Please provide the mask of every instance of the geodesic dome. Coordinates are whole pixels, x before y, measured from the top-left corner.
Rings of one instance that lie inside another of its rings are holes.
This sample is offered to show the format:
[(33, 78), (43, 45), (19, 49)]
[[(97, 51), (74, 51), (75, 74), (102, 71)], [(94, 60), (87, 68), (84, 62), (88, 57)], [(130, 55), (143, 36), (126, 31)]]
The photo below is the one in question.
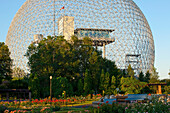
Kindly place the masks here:
[[(154, 42), (151, 30), (149, 25), (145, 17), (142, 12), (136, 4), (131, 0), (55, 0), (55, 6), (54, 4), (54, 0), (27, 0), (21, 7), (16, 14), (9, 28), (8, 33), (6, 38), (6, 42), (11, 52), (11, 56), (14, 61), (15, 66), (21, 67), (22, 69), (26, 69), (27, 61), (24, 55), (29, 45), (34, 39), (34, 34), (42, 34), (44, 37), (48, 35), (53, 35), (54, 20), (53, 22), (54, 8), (55, 10), (55, 15), (56, 23), (55, 27), (56, 31), (55, 32), (57, 36), (58, 30), (57, 21), (61, 16), (66, 15), (74, 17), (74, 29), (79, 28), (90, 28), (111, 29), (115, 29), (113, 36), (116, 41), (106, 46), (106, 58), (111, 59), (109, 60), (115, 61), (116, 65), (121, 69), (125, 69), (127, 65), (131, 64), (133, 68), (145, 72), (150, 69), (154, 64), (155, 51), (154, 48)], [(64, 6), (65, 7), (63, 10), (59, 10)]]

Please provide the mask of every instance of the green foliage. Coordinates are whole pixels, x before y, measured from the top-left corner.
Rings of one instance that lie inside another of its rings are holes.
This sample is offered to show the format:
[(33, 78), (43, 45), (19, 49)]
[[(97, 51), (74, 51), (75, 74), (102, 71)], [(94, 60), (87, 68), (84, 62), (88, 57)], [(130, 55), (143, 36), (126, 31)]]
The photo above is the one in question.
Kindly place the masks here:
[(13, 78), (9, 85), (9, 88), (12, 89), (28, 89), (28, 83), (29, 81), (27, 77), (24, 77), (20, 78), (16, 77), (14, 78)]
[(145, 82), (141, 82), (135, 78), (131, 77), (127, 77), (127, 78), (122, 77), (121, 82), (121, 90), (125, 92), (125, 94), (136, 94), (140, 93), (143, 88), (144, 86), (145, 88), (146, 83)]
[(116, 80), (114, 76), (112, 76), (111, 83), (111, 85), (109, 89), (111, 95), (112, 94), (116, 94), (117, 93), (116, 88)]
[(91, 91), (92, 85), (92, 81), (91, 77), (88, 73), (88, 70), (86, 69), (84, 81), (84, 87), (85, 95), (89, 94)]
[(134, 71), (131, 66), (130, 63), (127, 70), (127, 75), (131, 77), (134, 77)]
[(7, 81), (11, 80), (11, 75), (12, 71), (11, 66), (12, 68), (12, 59), (10, 58), (10, 54), (7, 44), (6, 46), (4, 42), (0, 42), (0, 84), (1, 84), (3, 80), (9, 80)]
[[(87, 91), (85, 90), (86, 94), (94, 91), (99, 94), (99, 90), (101, 87), (100, 78), (102, 68), (105, 72), (111, 73), (109, 74), (115, 75), (116, 81), (116, 86), (118, 86), (120, 81), (121, 76), (121, 71), (116, 67), (115, 62), (105, 59), (103, 59), (101, 55), (101, 51), (96, 50), (92, 45), (92, 41), (90, 38), (86, 37), (81, 40), (79, 40), (76, 36), (72, 36), (70, 41), (69, 42), (64, 39), (63, 36), (54, 37), (48, 36), (49, 37), (45, 38), (36, 45), (33, 43), (29, 46), (26, 55), (29, 61), (28, 64), (29, 65), (32, 76), (36, 75), (39, 80), (39, 82), (38, 82), (41, 87), (40, 93), (41, 97), (44, 97), (49, 95), (49, 76), (53, 76), (53, 78), (60, 77), (66, 77), (68, 81), (73, 86), (73, 92), (79, 92), (77, 91), (81, 89), (79, 88), (78, 87), (78, 80), (76, 80), (81, 78), (84, 83), (87, 83), (82, 87), (88, 90)], [(88, 69), (88, 73), (89, 75), (90, 81), (86, 82), (88, 80), (84, 80), (86, 79), (85, 74), (86, 69)], [(109, 88), (110, 84), (111, 76), (109, 75), (108, 79), (109, 79)], [(74, 78), (72, 77), (76, 78), (75, 80), (71, 79)], [(33, 77), (29, 80), (33, 79), (35, 77)], [(86, 86), (90, 86), (90, 90), (88, 87)], [(30, 84), (30, 88), (34, 86), (31, 86)], [(89, 85), (89, 84), (93, 84), (93, 85)]]
[(149, 103), (136, 103), (132, 106), (124, 108), (126, 109), (126, 113), (138, 112), (143, 113), (147, 113), (145, 112), (152, 113), (168, 113), (170, 105), (168, 104), (170, 103), (165, 103), (161, 101), (157, 98), (154, 97), (154, 99), (153, 97)]
[(101, 91), (104, 90), (104, 86), (105, 76), (103, 68), (101, 73), (100, 80), (100, 89)]
[(81, 77), (78, 82), (78, 91), (79, 95), (83, 94), (83, 83), (81, 79)]
[(142, 71), (141, 71), (139, 75), (139, 78), (138, 79), (143, 82), (144, 80), (144, 75)]
[(150, 77), (151, 75), (148, 70), (145, 75), (144, 80), (145, 82), (149, 83)]
[(24, 70), (19, 68), (20, 67), (14, 67), (12, 71), (12, 77), (15, 78), (13, 77), (21, 78), (26, 77), (27, 74), (26, 74)]
[(146, 103), (138, 103), (136, 102), (132, 104), (128, 104), (124, 105), (126, 104), (114, 103), (113, 101), (112, 105), (105, 103), (107, 104), (99, 104), (99, 107), (97, 108), (90, 109), (90, 113), (169, 113), (170, 104), (165, 102), (165, 103), (161, 101), (157, 98), (152, 98), (150, 102)]
[(40, 96), (40, 94), (43, 94), (39, 92), (43, 90), (39, 89), (43, 87), (40, 87), (40, 81), (37, 75), (38, 74), (31, 74), (29, 80), (29, 85), (28, 89), (31, 90), (32, 96), (34, 98), (39, 98)]
[(164, 88), (165, 92), (163, 93), (167, 94), (170, 94), (170, 86), (165, 86)]
[(59, 111), (60, 109), (60, 107), (58, 106), (53, 106), (52, 109), (54, 111)]
[(110, 84), (109, 85), (110, 81), (110, 75), (107, 71), (105, 75), (104, 86), (104, 90), (107, 95), (108, 93), (108, 92)]
[(64, 91), (67, 93), (65, 94), (69, 96), (73, 94), (73, 90), (72, 85), (71, 85), (66, 77), (56, 77), (58, 78), (53, 78), (52, 83), (52, 94), (54, 97), (58, 97), (60, 95), (61, 96), (63, 92)]
[(0, 113), (4, 113), (4, 111), (8, 108), (6, 106), (2, 105), (0, 105)]
[(158, 72), (156, 72), (156, 68), (153, 67), (152, 69), (152, 73), (150, 77), (149, 83), (159, 83), (158, 77), (159, 79)]

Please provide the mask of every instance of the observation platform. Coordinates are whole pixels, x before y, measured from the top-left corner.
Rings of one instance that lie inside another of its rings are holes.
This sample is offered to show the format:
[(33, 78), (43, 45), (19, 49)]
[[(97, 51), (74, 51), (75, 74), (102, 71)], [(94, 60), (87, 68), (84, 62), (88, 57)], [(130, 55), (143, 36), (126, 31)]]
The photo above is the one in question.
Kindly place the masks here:
[(115, 42), (115, 38), (110, 38), (110, 33), (116, 30), (112, 29), (103, 29), (87, 28), (76, 28), (78, 29), (74, 30), (74, 34), (79, 38), (77, 39), (81, 39), (79, 40), (83, 39), (85, 37), (89, 37), (92, 41), (92, 45), (95, 46), (104, 46), (113, 42)]

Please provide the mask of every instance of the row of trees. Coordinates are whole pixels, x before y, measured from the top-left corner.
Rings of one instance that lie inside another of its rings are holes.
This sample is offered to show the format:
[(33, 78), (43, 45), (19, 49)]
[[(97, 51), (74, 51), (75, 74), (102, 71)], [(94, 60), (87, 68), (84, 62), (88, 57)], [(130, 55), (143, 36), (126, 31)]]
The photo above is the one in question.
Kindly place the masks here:
[[(28, 47), (28, 52), (27, 50), (26, 57), (28, 58), (29, 62), (28, 62), (30, 69), (31, 74), (30, 75), (30, 84), (29, 88), (31, 89), (33, 93), (43, 95), (43, 97), (45, 97), (49, 95), (49, 77), (52, 76), (53, 78), (53, 87), (57, 86), (61, 82), (57, 82), (58, 78), (63, 77), (61, 78), (66, 79), (67, 83), (73, 88), (69, 88), (75, 93), (70, 93), (72, 91), (69, 91), (69, 95), (70, 94), (74, 94), (78, 95), (84, 93), (82, 92), (86, 92), (83, 94), (95, 93), (99, 93), (104, 89), (99, 88), (101, 87), (100, 78), (102, 71), (105, 72), (109, 79), (109, 84), (111, 84), (111, 82), (110, 78), (114, 75), (115, 79), (115, 87), (119, 85), (119, 82), (122, 75), (121, 76), (121, 71), (116, 67), (115, 63), (109, 60), (105, 59), (103, 59), (101, 54), (102, 52), (97, 50), (93, 47), (92, 46), (92, 42), (90, 38), (86, 37), (82, 40), (78, 40), (78, 38), (74, 36), (72, 36), (71, 40), (72, 41), (68, 42), (61, 36), (57, 37), (54, 37), (48, 36), (46, 40), (45, 37), (38, 45), (32, 44)], [(39, 90), (39, 93), (33, 89), (38, 87), (39, 84), (41, 86), (41, 90)], [(56, 90), (54, 90), (53, 94), (55, 95)], [(65, 90), (67, 89), (62, 89)]]
[[(38, 98), (43, 98), (49, 96), (50, 91), (50, 76), (53, 76), (52, 82), (52, 86), (53, 96), (57, 97), (62, 94), (63, 91), (66, 91), (67, 95), (85, 95), (95, 93), (115, 94), (118, 93), (118, 88), (120, 93), (148, 93), (152, 90), (145, 84), (150, 83), (160, 82), (158, 79), (158, 74), (154, 67), (152, 75), (148, 72), (144, 75), (141, 71), (137, 80), (134, 76), (134, 72), (130, 64), (127, 70), (122, 72), (116, 67), (115, 62), (102, 58), (102, 52), (95, 49), (92, 45), (92, 41), (86, 36), (83, 40), (79, 40), (76, 36), (72, 36), (69, 42), (64, 39), (63, 36), (53, 37), (49, 36), (43, 39), (38, 45), (33, 43), (29, 46), (26, 54), (25, 55), (29, 61), (28, 63), (30, 74), (28, 78), (27, 74), (22, 69), (18, 68), (11, 69), (12, 61), (9, 57), (10, 53), (7, 46), (3, 43), (1, 43), (0, 50), (0, 63), (1, 68), (0, 81), (1, 83), (0, 88), (13, 88), (11, 89), (20, 88), (28, 88), (32, 91), (33, 97)], [(5, 81), (6, 80), (9, 82), (2, 82)], [(8, 66), (5, 65), (8, 64)]]

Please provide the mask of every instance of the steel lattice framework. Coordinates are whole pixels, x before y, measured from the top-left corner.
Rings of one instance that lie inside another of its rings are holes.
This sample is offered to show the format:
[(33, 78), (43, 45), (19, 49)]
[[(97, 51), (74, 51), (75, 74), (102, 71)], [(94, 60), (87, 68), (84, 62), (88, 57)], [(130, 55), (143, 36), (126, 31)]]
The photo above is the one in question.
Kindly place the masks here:
[[(16, 14), (9, 28), (8, 33), (6, 38), (6, 42), (11, 52), (11, 56), (14, 61), (15, 65), (25, 69), (27, 64), (27, 60), (24, 56), (29, 45), (33, 40), (35, 34), (42, 34), (43, 36), (52, 35), (54, 34), (53, 30), (54, 26), (54, 18), (53, 16), (55, 11), (55, 19), (58, 20), (60, 16), (66, 15), (74, 17), (74, 25), (75, 23), (74, 29), (79, 28), (90, 28), (111, 29), (115, 29), (113, 36), (116, 41), (106, 46), (106, 58), (115, 61), (118, 67), (122, 69), (127, 68), (125, 67), (131, 63), (132, 67), (136, 67), (144, 72), (150, 69), (154, 64), (155, 51), (154, 48), (154, 42), (151, 30), (149, 25), (145, 17), (142, 12), (136, 4), (131, 0), (54, 0), (36, 0), (27, 0), (21, 7)], [(56, 34), (58, 34), (58, 26), (55, 24)], [(64, 6), (64, 11), (59, 9)]]

